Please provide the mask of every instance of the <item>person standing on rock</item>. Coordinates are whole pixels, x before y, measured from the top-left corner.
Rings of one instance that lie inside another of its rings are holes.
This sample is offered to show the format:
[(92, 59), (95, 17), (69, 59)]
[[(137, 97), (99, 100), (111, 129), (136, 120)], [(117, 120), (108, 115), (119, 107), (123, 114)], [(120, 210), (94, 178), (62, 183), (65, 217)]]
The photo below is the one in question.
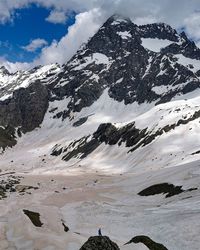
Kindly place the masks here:
[(102, 236), (101, 228), (99, 228), (98, 232), (98, 236)]

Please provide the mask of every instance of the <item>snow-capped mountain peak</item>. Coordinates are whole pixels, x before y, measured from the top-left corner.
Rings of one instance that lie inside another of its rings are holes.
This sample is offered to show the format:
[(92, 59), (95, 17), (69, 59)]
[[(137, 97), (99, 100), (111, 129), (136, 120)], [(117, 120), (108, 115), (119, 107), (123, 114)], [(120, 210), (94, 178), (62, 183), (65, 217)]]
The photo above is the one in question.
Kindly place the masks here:
[[(106, 101), (117, 103), (126, 110), (130, 106), (145, 106), (142, 112), (148, 111), (155, 105), (175, 100), (198, 89), (200, 83), (199, 76), (200, 62), (193, 55), (198, 55), (198, 50), (194, 42), (190, 41), (184, 33), (179, 34), (175, 29), (164, 23), (157, 23), (139, 26), (131, 22), (129, 18), (123, 17), (119, 15), (113, 15), (104, 24), (94, 36), (83, 46), (79, 49), (72, 59), (61, 67), (57, 64), (44, 66), (39, 66), (29, 71), (19, 72), (11, 74), (4, 69), (0, 70), (1, 82), (1, 121), (1, 127), (2, 125), (5, 129), (8, 125), (19, 130), (24, 133), (32, 130), (39, 126), (46, 116), (50, 116), (52, 121), (60, 120), (64, 122), (69, 119), (73, 119), (92, 107), (99, 103), (103, 96), (107, 96)], [(91, 113), (86, 112), (83, 120), (87, 120)], [(39, 111), (35, 117), (29, 116), (36, 112), (36, 106)], [(120, 122), (120, 120), (114, 119), (107, 120), (111, 122)], [(24, 104), (26, 101), (30, 104), (25, 109)], [(132, 118), (136, 117), (136, 113), (134, 110)], [(126, 115), (123, 116), (123, 122), (126, 121)], [(15, 110), (13, 113), (13, 106)]]

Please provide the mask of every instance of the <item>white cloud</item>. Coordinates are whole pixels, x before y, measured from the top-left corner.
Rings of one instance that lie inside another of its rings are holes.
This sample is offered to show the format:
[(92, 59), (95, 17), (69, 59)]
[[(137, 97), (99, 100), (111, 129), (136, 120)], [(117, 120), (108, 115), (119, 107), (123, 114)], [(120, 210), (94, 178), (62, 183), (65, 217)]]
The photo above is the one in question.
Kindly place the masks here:
[(99, 11), (99, 9), (94, 9), (87, 12), (81, 13), (76, 16), (76, 21), (74, 25), (70, 27), (68, 33), (59, 41), (53, 41), (51, 45), (48, 47), (43, 48), (41, 54), (37, 59), (30, 63), (25, 63), (15, 62), (17, 63), (8, 62), (5, 58), (1, 58), (0, 64), (5, 66), (10, 72), (14, 72), (18, 70), (26, 70), (31, 68), (37, 65), (42, 65), (49, 64), (57, 62), (61, 64), (65, 63), (65, 62), (71, 58), (80, 46), (83, 43), (88, 41), (89, 37), (93, 36), (93, 35), (98, 29), (103, 20)]
[(49, 16), (46, 19), (46, 21), (56, 24), (61, 23), (61, 24), (65, 24), (67, 19), (68, 18), (66, 13), (62, 11), (58, 11), (55, 10), (51, 11)]
[(100, 14), (99, 9), (93, 9), (93, 10), (86, 12), (80, 14), (76, 16), (76, 21), (74, 25), (70, 27), (68, 32), (59, 42), (55, 41), (53, 41), (51, 45), (48, 47), (42, 49), (42, 52), (40, 56), (35, 62), (37, 64), (45, 64), (57, 62), (62, 64), (66, 62), (75, 53), (82, 43), (86, 42), (88, 39), (90, 37), (98, 30), (99, 26)]
[(157, 21), (155, 17), (151, 16), (148, 16), (144, 17), (139, 17), (135, 19), (134, 18), (134, 22), (138, 25), (142, 25), (151, 23), (155, 23)]
[(40, 55), (31, 65), (53, 63), (51, 62), (65, 63), (73, 55), (83, 42), (87, 41), (107, 18), (114, 13), (118, 13), (129, 17), (138, 24), (141, 24), (153, 22), (165, 22), (176, 28), (180, 28), (185, 25), (188, 34), (197, 40), (200, 40), (200, 20), (199, 13), (196, 11), (200, 10), (200, 0), (161, 0), (110, 0), (14, 0), (0, 0), (0, 22), (5, 22), (12, 19), (14, 11), (19, 8), (28, 7), (32, 2), (51, 10), (50, 14), (47, 18), (48, 21), (56, 23), (64, 23), (70, 12), (73, 11), (80, 14), (77, 15), (75, 24), (69, 28), (69, 32), (59, 41), (53, 41), (51, 45), (48, 47), (43, 48)]
[[(9, 19), (12, 15), (14, 10), (25, 7), (32, 3), (35, 3), (46, 8), (52, 9), (58, 12), (66, 13), (70, 10), (73, 10), (78, 13), (86, 12), (91, 10), (95, 8), (99, 8), (103, 12), (109, 14), (116, 12), (130, 16), (134, 19), (143, 18), (148, 16), (160, 21), (167, 21), (171, 24), (177, 26), (182, 24), (184, 19), (186, 18), (196, 11), (200, 9), (200, 4), (199, 0), (175, 0), (139, 0), (141, 1), (135, 0), (0, 0), (0, 21), (4, 22)], [(55, 14), (50, 14), (50, 16)]]
[(184, 20), (184, 24), (186, 31), (190, 36), (191, 37), (194, 39), (199, 40), (200, 38), (200, 12), (197, 12), (193, 14), (188, 17)]
[(25, 46), (22, 47), (23, 49), (29, 52), (34, 52), (43, 47), (47, 45), (49, 43), (45, 40), (40, 38), (36, 38), (38, 39), (31, 40), (29, 44)]
[(2, 57), (0, 57), (0, 65), (1, 65), (5, 66), (8, 70), (10, 72), (15, 72), (21, 70), (27, 70), (33, 67), (35, 65), (33, 64), (27, 63), (15, 62), (15, 63), (7, 61), (6, 58)]
[(4, 24), (5, 23), (9, 21), (12, 21), (14, 17), (14, 11), (17, 9), (24, 8), (28, 6), (30, 1), (28, 0), (1, 0), (0, 3), (0, 23)]

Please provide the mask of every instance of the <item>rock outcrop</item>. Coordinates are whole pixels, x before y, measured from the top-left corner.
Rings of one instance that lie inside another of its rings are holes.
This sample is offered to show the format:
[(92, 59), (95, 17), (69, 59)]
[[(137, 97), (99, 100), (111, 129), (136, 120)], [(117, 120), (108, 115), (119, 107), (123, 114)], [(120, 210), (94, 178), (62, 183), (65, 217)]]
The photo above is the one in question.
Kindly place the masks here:
[(8, 126), (15, 128), (19, 128), (23, 133), (31, 131), (40, 125), (43, 120), (45, 114), (48, 107), (48, 90), (44, 84), (43, 86), (40, 82), (36, 82), (32, 84), (27, 88), (22, 88), (14, 92), (12, 97), (4, 101), (0, 101), (0, 126), (6, 127)]
[(92, 236), (94, 237), (90, 237), (86, 243), (79, 249), (82, 250), (120, 250), (116, 243), (112, 242), (109, 238), (110, 237), (104, 236)]
[(133, 238), (128, 242), (125, 245), (133, 243), (142, 243), (147, 247), (148, 247), (149, 250), (169, 250), (162, 244), (154, 242), (151, 238), (147, 237), (149, 236), (139, 235), (141, 236), (137, 236)]

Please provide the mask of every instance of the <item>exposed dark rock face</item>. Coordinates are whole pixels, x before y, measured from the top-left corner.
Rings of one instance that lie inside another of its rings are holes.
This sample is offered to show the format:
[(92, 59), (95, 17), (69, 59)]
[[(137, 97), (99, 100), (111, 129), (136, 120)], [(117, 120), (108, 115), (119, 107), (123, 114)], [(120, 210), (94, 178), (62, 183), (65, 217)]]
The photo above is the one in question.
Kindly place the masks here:
[(161, 184), (156, 184), (149, 187), (145, 189), (138, 193), (138, 195), (143, 196), (149, 196), (159, 194), (166, 194), (166, 198), (171, 197), (175, 195), (177, 195), (184, 192), (189, 192), (193, 191), (198, 189), (197, 188), (193, 188), (185, 190), (181, 187), (183, 186), (174, 186), (173, 184), (165, 183), (159, 183)]
[(115, 145), (116, 144), (120, 145), (124, 142), (127, 147), (130, 147), (137, 144), (145, 135), (145, 130), (141, 130), (141, 131), (135, 128), (134, 123), (132, 123), (119, 129), (118, 129), (113, 125), (110, 123), (106, 123), (108, 124), (101, 124), (97, 130), (93, 135), (92, 137), (88, 136), (80, 139), (69, 144), (69, 146), (65, 148), (55, 147), (52, 153), (52, 155), (60, 155), (62, 152), (64, 155), (62, 159), (66, 161), (67, 161), (73, 158), (78, 158), (82, 159), (86, 157), (91, 153), (99, 146), (103, 143), (111, 145)]
[(32, 84), (27, 88), (22, 88), (18, 90), (13, 93), (13, 97), (8, 99), (4, 101), (0, 101), (0, 127), (0, 143), (0, 147), (4, 151), (6, 147), (12, 147), (17, 143), (16, 136), (21, 136), (21, 133), (25, 133), (33, 130), (41, 124), (48, 107), (48, 90), (44, 84), (43, 86), (40, 82), (36, 82)]
[(87, 141), (88, 139), (88, 137), (84, 137), (79, 140), (72, 143), (63, 151), (68, 153), (64, 155), (62, 159), (66, 161), (71, 160), (69, 159), (80, 157), (80, 159), (82, 159), (86, 157), (91, 153), (101, 144), (96, 138), (92, 138), (91, 140)]
[(31, 131), (40, 125), (43, 120), (45, 114), (48, 107), (48, 91), (46, 87), (39, 82), (32, 83), (28, 88), (22, 88), (14, 92), (12, 98), (0, 102), (0, 126), (6, 127), (9, 126), (14, 128), (19, 127), (23, 133)]
[(162, 184), (156, 184), (145, 189), (138, 193), (138, 195), (143, 196), (147, 196), (159, 194), (166, 194), (166, 198), (176, 195), (180, 194), (181, 193), (185, 191), (182, 188), (182, 186), (175, 186), (172, 184), (164, 183), (160, 183)]
[(3, 76), (6, 75), (10, 75), (9, 71), (4, 67), (6, 66), (1, 66), (0, 69), (0, 71)]
[(119, 248), (116, 243), (112, 242), (109, 238), (110, 237), (104, 236), (92, 236), (94, 237), (90, 237), (86, 243), (79, 249), (82, 250), (119, 250)]
[(184, 32), (183, 31), (180, 35), (181, 39), (182, 39), (182, 43), (173, 43), (165, 48), (162, 49), (162, 53), (170, 53), (175, 55), (177, 54), (181, 54), (188, 58), (200, 60), (200, 50), (196, 45), (194, 42), (189, 39), (188, 38)]
[(192, 153), (191, 155), (193, 155), (200, 154), (200, 150), (197, 151)]
[[(70, 102), (65, 110), (54, 116), (66, 118), (73, 111), (78, 112), (83, 108), (90, 105), (99, 98), (103, 91), (107, 88), (109, 96), (120, 102), (127, 104), (135, 102), (141, 103), (154, 101), (158, 104), (170, 101), (176, 94), (184, 94), (192, 91), (200, 87), (200, 82), (198, 76), (188, 67), (181, 65), (175, 55), (180, 54), (190, 58), (198, 58), (199, 50), (194, 43), (189, 40), (186, 35), (182, 34), (179, 35), (176, 31), (168, 25), (163, 23), (138, 26), (132, 23), (130, 19), (119, 17), (115, 15), (108, 19), (105, 23), (89, 42), (81, 48), (73, 58), (64, 66), (63, 71), (56, 80), (52, 82), (54, 98), (72, 97)], [(162, 50), (163, 51), (157, 53), (144, 48), (142, 44), (142, 38), (152, 38), (167, 39), (173, 43)], [(162, 93), (154, 89), (164, 86), (167, 89)], [(102, 54), (104, 59), (97, 60), (96, 57), (102, 57)], [(178, 49), (172, 49), (175, 45)]]
[(100, 143), (104, 143), (103, 142), (107, 144), (112, 145), (118, 144), (120, 146), (124, 142), (126, 147), (131, 147), (135, 145), (145, 136), (146, 132), (146, 130), (140, 130), (135, 127), (134, 123), (131, 123), (119, 129), (118, 129), (113, 125), (109, 123), (105, 124), (101, 124), (97, 130), (94, 134), (94, 138), (98, 140)]
[(34, 226), (38, 227), (42, 227), (43, 224), (40, 220), (40, 215), (39, 213), (27, 210), (24, 209), (23, 211), (25, 215), (27, 215), (29, 219), (30, 219)]
[(154, 242), (153, 240), (146, 236), (142, 235), (141, 236), (137, 236), (133, 238), (128, 242), (125, 245), (133, 243), (142, 243), (147, 247), (148, 247), (149, 250), (168, 250), (165, 246), (159, 243)]
[(164, 23), (155, 23), (151, 24), (143, 25), (139, 26), (140, 34), (143, 38), (153, 38), (166, 39), (171, 41), (178, 42), (179, 40), (179, 36), (176, 30), (174, 29), (170, 26)]
[(6, 194), (6, 188), (4, 186), (0, 186), (0, 200), (3, 199), (5, 199), (7, 197)]
[(102, 124), (98, 127), (97, 131), (92, 134), (94, 135), (89, 135), (74, 141), (64, 148), (60, 145), (56, 145), (52, 151), (51, 155), (55, 156), (62, 155), (63, 160), (67, 161), (73, 158), (77, 158), (82, 159), (86, 157), (91, 153), (103, 143), (110, 145), (116, 145), (121, 146), (122, 144), (131, 149), (129, 149), (128, 153), (132, 152), (136, 150), (140, 147), (143, 147), (151, 143), (158, 137), (165, 133), (167, 133), (182, 125), (188, 124), (190, 122), (200, 117), (200, 111), (196, 111), (188, 117), (184, 117), (173, 124), (167, 125), (163, 127), (159, 128), (155, 131), (148, 131), (148, 127), (141, 130), (136, 127), (134, 122), (128, 124), (120, 128), (116, 128), (113, 124), (109, 123)]
[(11, 147), (15, 145), (17, 143), (15, 133), (15, 129), (13, 127), (7, 126), (5, 127), (0, 127), (0, 148), (2, 148), (3, 152), (6, 148), (7, 147)]
[(56, 144), (52, 150), (51, 156), (52, 155), (53, 156), (57, 156), (61, 155), (62, 151), (63, 153), (63, 148)]

